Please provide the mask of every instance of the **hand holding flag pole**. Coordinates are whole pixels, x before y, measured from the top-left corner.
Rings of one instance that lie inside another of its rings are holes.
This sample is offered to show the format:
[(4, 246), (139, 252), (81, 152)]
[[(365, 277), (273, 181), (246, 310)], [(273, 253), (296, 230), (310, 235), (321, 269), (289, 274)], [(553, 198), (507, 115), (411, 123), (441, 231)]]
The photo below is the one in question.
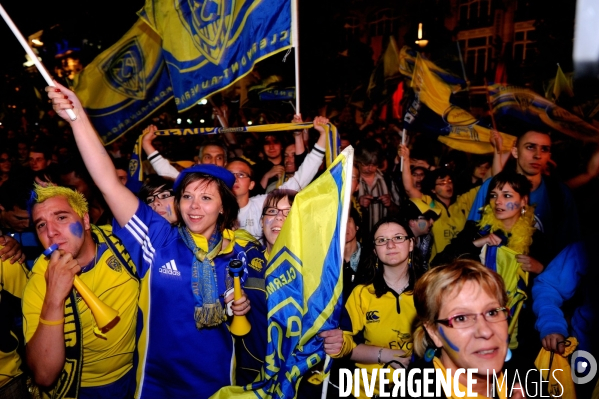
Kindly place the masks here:
[[(0, 3), (0, 14), (22, 46), (31, 59), (34, 63), (44, 79), (48, 85), (54, 87), (55, 85), (53, 80), (43, 65), (39, 60), (37, 56), (33, 51), (26, 40), (13, 22), (9, 15), (8, 15)], [(77, 118), (72, 109), (67, 109), (66, 111), (72, 121), (76, 120)]]
[[(402, 131), (401, 136), (401, 145), (405, 145), (406, 139), (406, 130), (405, 127)], [(404, 158), (402, 155), (400, 158), (400, 171), (403, 172), (403, 168)]]

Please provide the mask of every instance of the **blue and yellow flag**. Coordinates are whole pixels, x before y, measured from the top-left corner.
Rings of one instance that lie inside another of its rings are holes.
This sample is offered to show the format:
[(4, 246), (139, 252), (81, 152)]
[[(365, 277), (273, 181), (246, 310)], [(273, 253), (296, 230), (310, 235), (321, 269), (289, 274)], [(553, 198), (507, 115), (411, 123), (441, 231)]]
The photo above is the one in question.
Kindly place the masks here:
[[(244, 387), (226, 387), (218, 391), (211, 399), (238, 398), (295, 398), (297, 385), (307, 371), (325, 359), (323, 340), (316, 335), (320, 332), (337, 328), (342, 307), (342, 272), (345, 232), (351, 198), (351, 179), (353, 160), (353, 147), (346, 148), (325, 172), (296, 196), (290, 212), (272, 251), (266, 270), (266, 284), (268, 315), (268, 341), (262, 380)], [(318, 222), (313, 218), (318, 214)]]
[(516, 86), (496, 84), (488, 87), (493, 112), (500, 117), (511, 117), (528, 124), (531, 129), (552, 129), (577, 139), (589, 142), (599, 142), (599, 129), (559, 106), (528, 89)]
[(119, 41), (96, 57), (76, 78), (73, 90), (75, 91), (92, 123), (98, 132), (105, 145), (110, 143), (141, 122), (154, 111), (173, 97), (166, 67), (161, 52), (161, 39), (144, 21), (138, 20), (134, 25)]
[[(432, 71), (440, 68), (431, 68), (431, 62), (422, 59), (418, 53), (413, 69), (413, 75), (411, 85), (415, 93), (415, 99), (408, 105), (404, 119), (404, 126), (409, 130), (418, 130), (430, 134), (435, 135), (437, 139), (451, 148), (462, 151), (481, 154), (493, 152), (494, 150), (490, 143), (491, 129), (480, 125), (478, 119), (467, 111), (451, 103), (452, 86), (448, 84)], [(503, 152), (510, 151), (517, 137), (501, 133), (503, 140)]]
[(498, 246), (488, 246), (486, 244), (481, 252), (481, 261), (485, 266), (498, 273), (502, 278), (505, 284), (508, 298), (507, 306), (510, 311), (510, 321), (508, 331), (510, 338), (510, 348), (514, 349), (518, 346), (517, 339), (517, 334), (518, 316), (527, 297), (527, 289), (529, 277), (529, 273), (522, 270), (521, 264), (517, 262), (516, 257), (519, 253), (504, 245)]
[(409, 80), (413, 78), (414, 70), (418, 58), (425, 64), (430, 72), (447, 85), (450, 86), (452, 92), (457, 92), (466, 88), (467, 82), (462, 78), (454, 74), (439, 67), (431, 61), (421, 58), (420, 53), (413, 50), (409, 46), (405, 46), (400, 50), (399, 57), (399, 71), (403, 76)]
[(291, 46), (291, 2), (287, 0), (224, 0), (220, 1), (206, 0), (146, 0), (145, 6), (138, 14), (162, 37), (164, 54), (169, 71), (177, 108), (181, 112), (193, 106), (202, 98), (227, 87), (251, 71), (256, 62)]

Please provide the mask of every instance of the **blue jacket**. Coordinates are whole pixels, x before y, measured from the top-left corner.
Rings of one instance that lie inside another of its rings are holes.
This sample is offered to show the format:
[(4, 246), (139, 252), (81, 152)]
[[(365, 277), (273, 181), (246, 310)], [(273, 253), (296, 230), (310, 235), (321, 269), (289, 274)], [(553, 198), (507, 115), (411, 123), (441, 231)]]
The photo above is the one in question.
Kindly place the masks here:
[[(588, 351), (592, 349), (592, 338), (596, 336), (597, 326), (596, 316), (597, 312), (597, 299), (590, 296), (597, 296), (596, 289), (591, 290), (588, 284), (595, 281), (590, 274), (589, 261), (592, 242), (589, 241), (589, 246), (582, 242), (577, 242), (569, 245), (562, 250), (536, 279), (532, 288), (533, 300), (533, 310), (537, 318), (535, 327), (540, 333), (541, 339), (552, 333), (559, 333), (565, 337), (572, 336), (576, 337), (579, 342), (578, 348)], [(569, 327), (562, 309), (564, 303), (574, 297), (577, 292), (581, 292), (584, 296), (583, 303), (576, 307), (571, 319), (571, 326)]]

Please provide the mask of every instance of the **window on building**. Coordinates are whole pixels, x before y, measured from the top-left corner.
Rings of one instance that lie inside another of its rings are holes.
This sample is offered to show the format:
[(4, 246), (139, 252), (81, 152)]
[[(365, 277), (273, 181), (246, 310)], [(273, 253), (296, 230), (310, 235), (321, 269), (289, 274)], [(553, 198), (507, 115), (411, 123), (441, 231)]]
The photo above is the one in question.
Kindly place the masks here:
[(536, 33), (533, 27), (532, 29), (519, 31), (515, 32), (514, 50), (513, 57), (516, 65), (522, 64), (525, 60), (533, 55), (535, 51), (535, 43)]
[(492, 21), (492, 5), (490, 0), (460, 0), (459, 11), (459, 20), (460, 26), (473, 28), (487, 26), (491, 25)]

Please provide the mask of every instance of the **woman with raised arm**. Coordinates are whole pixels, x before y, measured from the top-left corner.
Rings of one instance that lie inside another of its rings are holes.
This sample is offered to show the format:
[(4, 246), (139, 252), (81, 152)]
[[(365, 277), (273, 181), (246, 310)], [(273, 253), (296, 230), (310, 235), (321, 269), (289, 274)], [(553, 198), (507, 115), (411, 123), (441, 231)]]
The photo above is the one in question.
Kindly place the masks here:
[[(231, 189), (236, 178), (224, 168), (214, 165), (196, 165), (181, 172), (173, 186), (176, 210), (179, 215), (179, 224), (175, 226), (153, 210), (118, 181), (113, 164), (75, 94), (56, 82), (56, 87), (45, 88), (56, 112), (70, 123), (80, 152), (88, 170), (114, 215), (114, 233), (120, 237), (138, 267), (142, 285), (139, 305), (143, 318), (138, 336), (138, 360), (136, 398), (173, 398), (194, 397), (207, 398), (223, 386), (233, 384), (233, 340), (227, 324), (231, 315), (245, 315), (251, 308), (246, 295), (233, 302), (232, 279), (228, 270), (230, 260), (241, 260), (246, 268), (254, 258), (262, 258), (261, 250), (245, 230), (231, 231), (237, 217), (238, 205)], [(65, 114), (68, 108), (75, 112), (77, 119), (73, 121)]]

